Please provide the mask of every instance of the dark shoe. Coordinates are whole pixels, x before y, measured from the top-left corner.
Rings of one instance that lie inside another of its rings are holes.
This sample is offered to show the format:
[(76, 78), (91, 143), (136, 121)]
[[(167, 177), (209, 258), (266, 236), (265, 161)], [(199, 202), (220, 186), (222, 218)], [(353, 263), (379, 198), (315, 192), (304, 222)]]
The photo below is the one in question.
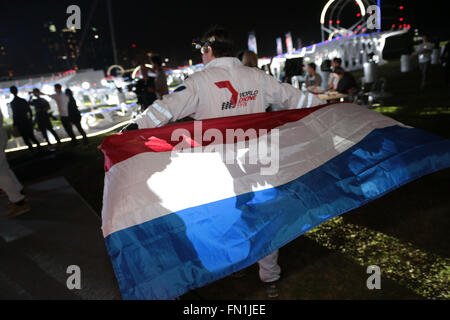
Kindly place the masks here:
[(275, 298), (279, 296), (279, 290), (278, 281), (273, 281), (275, 282), (265, 282), (264, 285), (266, 292), (267, 297), (270, 298)]
[(247, 271), (247, 269), (245, 268), (243, 269), (238, 271), (232, 274), (231, 275), (232, 278), (236, 278), (238, 279), (242, 278), (246, 275)]

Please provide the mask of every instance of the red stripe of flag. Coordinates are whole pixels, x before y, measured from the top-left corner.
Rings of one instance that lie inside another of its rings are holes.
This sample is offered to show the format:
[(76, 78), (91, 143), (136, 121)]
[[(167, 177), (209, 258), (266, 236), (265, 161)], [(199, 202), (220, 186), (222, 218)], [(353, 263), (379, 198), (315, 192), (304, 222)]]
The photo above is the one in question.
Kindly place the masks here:
[[(170, 151), (184, 139), (193, 147), (200, 146), (205, 146), (211, 143), (210, 141), (194, 141), (194, 121), (172, 124), (158, 128), (144, 129), (119, 133), (106, 137), (99, 148), (104, 153), (105, 159), (105, 171), (107, 171), (114, 165), (138, 154), (146, 152), (165, 152)], [(249, 129), (255, 129), (258, 135), (260, 129), (265, 129), (269, 132), (272, 129), (287, 123), (297, 121), (318, 110), (331, 104), (326, 104), (310, 108), (260, 113), (237, 116), (210, 119), (202, 121), (202, 136), (207, 129), (216, 129), (220, 131), (225, 138), (227, 129), (242, 129), (245, 131)], [(171, 141), (172, 132), (177, 129), (185, 129), (190, 133), (190, 137), (184, 137), (177, 141)]]

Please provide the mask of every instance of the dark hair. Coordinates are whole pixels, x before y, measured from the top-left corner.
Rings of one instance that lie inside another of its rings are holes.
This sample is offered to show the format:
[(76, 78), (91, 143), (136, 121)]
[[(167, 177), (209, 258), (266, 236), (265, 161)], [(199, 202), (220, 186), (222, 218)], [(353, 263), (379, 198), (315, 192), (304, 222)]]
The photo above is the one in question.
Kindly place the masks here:
[(18, 91), (17, 87), (16, 86), (12, 86), (10, 87), (10, 91), (13, 95), (17, 95)]
[(54, 85), (55, 90), (57, 88), (61, 89), (62, 88), (61, 84), (58, 83)]
[(243, 56), (245, 52), (245, 50), (242, 50), (238, 52), (236, 56), (236, 58), (238, 58), (242, 63)]
[(340, 58), (335, 57), (337, 58), (333, 58), (333, 62), (338, 63), (336, 64), (342, 65), (342, 59)]
[(68, 95), (70, 97), (74, 96), (73, 95), (73, 93), (71, 89), (66, 89), (65, 91), (66, 95)]
[(162, 66), (162, 58), (158, 55), (153, 55), (150, 57), (150, 61), (154, 64), (159, 65), (157, 66)]
[(334, 67), (333, 73), (335, 73), (339, 75), (343, 75), (345, 72), (343, 68), (341, 67), (336, 67), (335, 69)]
[(316, 64), (312, 62), (313, 63), (309, 63), (308, 66), (312, 68), (314, 70), (316, 70)]
[(232, 50), (233, 52), (233, 42), (229, 33), (225, 29), (218, 27), (213, 27), (204, 34), (202, 38), (203, 42), (209, 41), (211, 43), (210, 46), (213, 50), (213, 53), (216, 58), (221, 57), (232, 57), (233, 55)]

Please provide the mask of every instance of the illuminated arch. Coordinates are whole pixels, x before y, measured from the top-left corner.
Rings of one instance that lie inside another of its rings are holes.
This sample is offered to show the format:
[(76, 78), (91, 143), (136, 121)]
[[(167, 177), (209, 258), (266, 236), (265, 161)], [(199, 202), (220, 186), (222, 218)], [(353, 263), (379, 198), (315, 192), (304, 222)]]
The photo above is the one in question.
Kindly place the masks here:
[[(329, 8), (336, 0), (329, 0), (325, 5), (322, 10), (320, 18), (320, 23), (323, 24), (325, 23), (325, 17), (327, 12)], [(366, 10), (361, 0), (356, 0), (356, 2), (360, 8), (361, 16), (365, 16), (366, 14)]]
[(111, 65), (107, 70), (107, 76), (110, 76), (111, 75), (111, 71), (116, 68), (118, 68), (122, 74), (123, 73), (125, 72), (125, 71), (123, 67), (119, 65)]
[[(137, 66), (133, 71), (131, 75), (131, 78), (134, 79), (135, 79), (137, 72), (142, 68), (139, 66)], [(149, 64), (145, 64), (145, 67), (150, 68), (151, 68), (153, 67)]]

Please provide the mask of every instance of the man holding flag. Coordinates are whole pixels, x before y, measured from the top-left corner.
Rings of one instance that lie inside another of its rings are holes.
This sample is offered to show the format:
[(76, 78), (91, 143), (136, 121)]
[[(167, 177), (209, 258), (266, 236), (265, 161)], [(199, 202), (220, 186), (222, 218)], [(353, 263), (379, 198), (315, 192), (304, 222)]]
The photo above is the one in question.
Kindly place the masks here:
[[(207, 32), (196, 45), (201, 50), (202, 58), (205, 69), (192, 75), (171, 94), (157, 100), (130, 125), (125, 130), (160, 127), (171, 121), (175, 121), (189, 116), (196, 120), (233, 116), (264, 112), (269, 105), (275, 105), (285, 109), (302, 107), (301, 102), (302, 92), (289, 84), (281, 83), (273, 77), (253, 68), (244, 67), (240, 61), (233, 56), (232, 49), (233, 43), (228, 34), (225, 30), (217, 28)], [(247, 104), (241, 103), (241, 95), (250, 91), (253, 92), (254, 98)], [(310, 106), (320, 105), (321, 101), (315, 96)]]
[[(200, 120), (265, 112), (266, 108), (270, 105), (285, 109), (302, 108), (302, 92), (289, 84), (281, 83), (271, 76), (260, 70), (243, 66), (239, 59), (232, 57), (233, 41), (225, 30), (216, 27), (206, 33), (195, 47), (201, 51), (202, 59), (205, 69), (192, 75), (171, 94), (165, 96), (161, 99), (157, 100), (135, 119), (135, 122), (126, 127), (126, 131), (139, 129), (159, 127), (176, 120), (189, 116), (196, 120)], [(278, 250), (258, 262), (260, 278), (265, 284), (268, 297), (278, 297), (277, 281), (279, 280), (281, 269), (277, 262)], [(314, 96), (311, 107), (322, 103)], [(252, 97), (248, 98), (249, 93)]]

